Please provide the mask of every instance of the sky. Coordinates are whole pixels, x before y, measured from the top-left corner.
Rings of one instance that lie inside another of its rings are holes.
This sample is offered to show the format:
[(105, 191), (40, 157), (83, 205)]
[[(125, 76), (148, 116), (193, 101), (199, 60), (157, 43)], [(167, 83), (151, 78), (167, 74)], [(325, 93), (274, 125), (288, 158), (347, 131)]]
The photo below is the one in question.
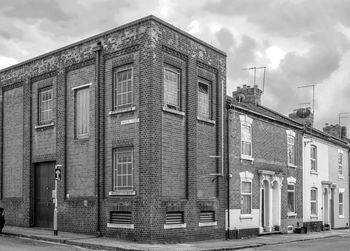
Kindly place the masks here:
[[(350, 132), (350, 15), (350, 1), (344, 0), (178, 0), (1, 0), (0, 15), (0, 70), (20, 62), (146, 16), (152, 14), (175, 26), (222, 50), (227, 53), (227, 94), (231, 95), (236, 88), (244, 84), (254, 85), (254, 71), (242, 69), (252, 67), (267, 67), (262, 105), (287, 115), (297, 108), (313, 105), (313, 87), (297, 88), (302, 86), (315, 85), (315, 119), (314, 126), (320, 130), (327, 123), (333, 124), (338, 123), (339, 113), (349, 113), (342, 115), (341, 124), (347, 126)], [(256, 84), (263, 89), (263, 70), (256, 70)]]

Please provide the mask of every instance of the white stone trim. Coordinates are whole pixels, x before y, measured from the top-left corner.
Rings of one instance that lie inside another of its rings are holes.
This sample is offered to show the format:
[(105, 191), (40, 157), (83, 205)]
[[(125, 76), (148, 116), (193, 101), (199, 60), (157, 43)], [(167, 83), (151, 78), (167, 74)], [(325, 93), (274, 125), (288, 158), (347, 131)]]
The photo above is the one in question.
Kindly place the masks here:
[(174, 229), (181, 228), (185, 228), (187, 227), (186, 223), (182, 223), (184, 224), (164, 224), (164, 229)]
[(91, 83), (87, 83), (89, 84), (86, 84), (78, 86), (72, 88), (72, 90), (75, 90), (87, 87), (89, 87), (93, 84)]
[(291, 176), (287, 178), (287, 180), (288, 184), (292, 184), (295, 185), (296, 183), (296, 179), (293, 177)]
[(339, 193), (344, 193), (345, 191), (345, 189), (343, 188), (339, 188)]
[(215, 222), (199, 222), (199, 227), (213, 226), (217, 226), (217, 221), (213, 221)]
[(107, 228), (119, 228), (130, 229), (134, 229), (134, 224), (121, 224), (107, 223)]
[(254, 176), (254, 174), (247, 171), (243, 172), (241, 172), (239, 173), (240, 177), (242, 183), (242, 181), (247, 181), (251, 182), (253, 180)]
[(246, 115), (239, 115), (240, 121), (243, 125), (243, 123), (251, 125), (253, 121), (254, 120)]
[(294, 131), (290, 130), (286, 130), (287, 136), (291, 136), (291, 137), (295, 138), (296, 134)]

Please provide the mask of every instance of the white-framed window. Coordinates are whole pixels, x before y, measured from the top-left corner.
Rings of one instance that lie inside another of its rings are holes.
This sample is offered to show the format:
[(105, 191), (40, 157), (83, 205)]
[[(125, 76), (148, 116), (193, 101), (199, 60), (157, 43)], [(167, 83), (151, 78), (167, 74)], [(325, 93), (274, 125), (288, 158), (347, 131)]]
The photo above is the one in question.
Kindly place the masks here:
[(339, 150), (338, 153), (338, 174), (339, 176), (343, 176), (343, 151)]
[(167, 66), (165, 67), (164, 68), (164, 105), (168, 108), (180, 111), (180, 71), (172, 67)]
[(339, 191), (339, 199), (338, 203), (339, 211), (339, 216), (344, 216), (344, 192), (341, 192), (340, 188)]
[(252, 158), (252, 119), (245, 115), (240, 115), (241, 127), (241, 154), (242, 158), (248, 158), (248, 159)]
[(295, 189), (296, 179), (292, 177), (288, 177), (287, 179), (288, 185), (288, 192), (287, 196), (288, 206), (288, 213), (294, 213), (296, 212), (295, 203), (296, 199), (295, 198)]
[(310, 191), (311, 191), (310, 198), (310, 203), (311, 215), (316, 216), (318, 212), (317, 211), (317, 198), (318, 196), (317, 192), (317, 188), (312, 187)]
[(39, 124), (44, 124), (49, 123), (52, 121), (53, 111), (53, 91), (51, 86), (45, 88), (39, 89), (38, 94), (38, 120)]
[(317, 146), (315, 145), (311, 145), (310, 148), (310, 157), (311, 171), (317, 172)]
[(241, 185), (241, 214), (244, 215), (251, 215), (252, 213), (252, 182), (254, 175), (251, 173), (247, 171), (246, 172), (242, 172), (240, 173)]
[(202, 118), (211, 119), (211, 85), (208, 81), (201, 79), (198, 82), (198, 116)]
[(122, 67), (114, 70), (113, 83), (113, 90), (114, 88), (113, 96), (114, 94), (113, 102), (114, 110), (131, 106), (133, 103), (133, 69), (130, 67)]
[(85, 87), (81, 88), (75, 89), (75, 126), (76, 138), (84, 138), (89, 136), (89, 117), (90, 113), (89, 109), (90, 105), (89, 98), (90, 90), (89, 92), (89, 87)]
[(113, 150), (113, 181), (114, 191), (133, 191), (133, 150), (130, 146), (126, 148), (117, 148)]
[(290, 130), (287, 130), (287, 147), (288, 161), (288, 165), (290, 165), (294, 166), (296, 162), (295, 161), (295, 132)]

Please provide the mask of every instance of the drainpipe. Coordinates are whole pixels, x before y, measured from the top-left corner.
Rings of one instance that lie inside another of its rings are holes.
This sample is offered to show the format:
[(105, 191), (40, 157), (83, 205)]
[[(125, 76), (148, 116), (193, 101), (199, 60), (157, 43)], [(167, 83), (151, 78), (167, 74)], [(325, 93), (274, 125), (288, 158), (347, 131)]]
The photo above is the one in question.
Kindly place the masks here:
[(227, 136), (226, 134), (227, 141), (226, 139), (227, 145), (227, 230), (226, 239), (229, 239), (230, 229), (230, 180), (232, 175), (230, 173), (230, 157), (229, 159), (230, 153), (230, 139), (229, 135), (230, 129), (230, 125), (229, 120), (230, 122), (229, 113), (229, 109), (227, 109)]
[(101, 64), (102, 42), (98, 41), (94, 50), (96, 54), (96, 62), (95, 71), (96, 77), (95, 100), (95, 122), (96, 120), (95, 129), (95, 135), (96, 139), (95, 146), (96, 144), (95, 158), (96, 178), (95, 176), (96, 182), (96, 189), (95, 187), (97, 200), (96, 207), (97, 219), (96, 230), (97, 236), (102, 236), (102, 234), (100, 228), (101, 219), (100, 218), (100, 163), (100, 159), (99, 161), (100, 155), (100, 125), (99, 127), (100, 121), (99, 114), (101, 113), (99, 112), (100, 106), (100, 96), (101, 74), (100, 72)]

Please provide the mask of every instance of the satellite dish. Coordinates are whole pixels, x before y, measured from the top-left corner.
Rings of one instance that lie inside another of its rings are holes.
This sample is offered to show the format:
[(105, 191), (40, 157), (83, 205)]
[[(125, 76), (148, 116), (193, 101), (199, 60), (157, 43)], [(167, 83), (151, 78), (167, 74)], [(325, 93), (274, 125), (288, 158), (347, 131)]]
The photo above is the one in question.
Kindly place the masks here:
[(302, 118), (306, 118), (310, 116), (311, 112), (310, 108), (300, 108), (298, 109), (297, 109), (296, 113), (297, 117)]

